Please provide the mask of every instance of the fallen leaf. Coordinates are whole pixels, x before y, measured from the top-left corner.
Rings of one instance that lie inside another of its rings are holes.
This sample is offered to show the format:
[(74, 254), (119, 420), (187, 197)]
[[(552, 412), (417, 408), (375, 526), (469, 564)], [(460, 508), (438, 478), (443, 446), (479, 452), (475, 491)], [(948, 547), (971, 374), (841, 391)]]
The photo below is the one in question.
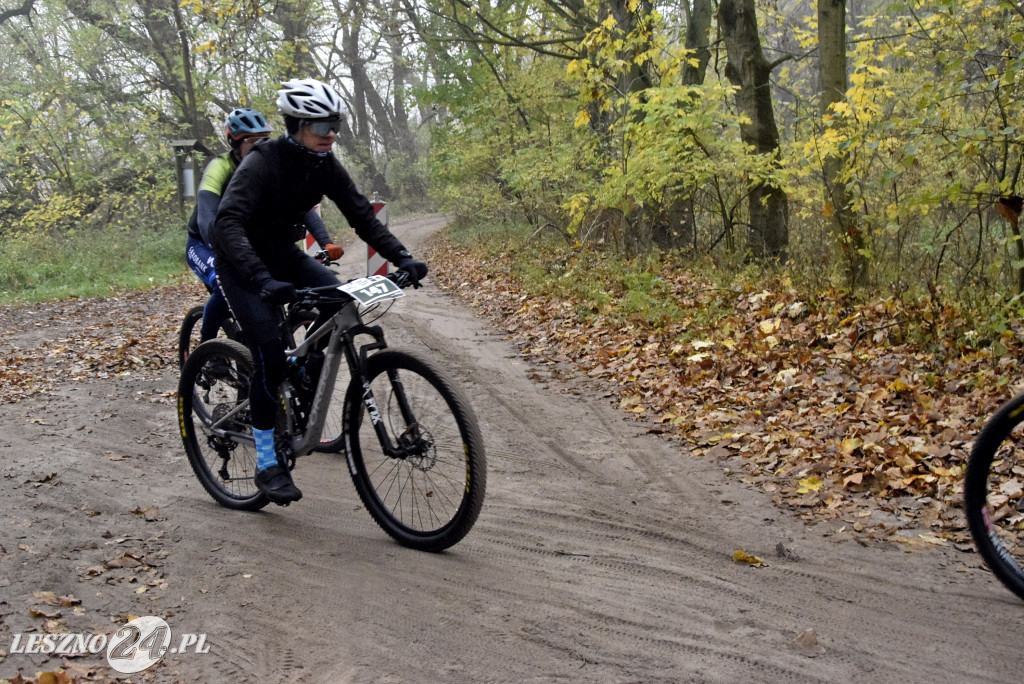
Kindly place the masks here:
[(799, 487), (797, 490), (797, 494), (802, 494), (819, 491), (823, 483), (822, 479), (816, 476), (811, 476), (798, 481)]
[(158, 506), (152, 506), (145, 509), (137, 508), (131, 511), (134, 514), (143, 516), (145, 520), (150, 522), (158, 520)]
[[(62, 669), (54, 671), (38, 672), (36, 679), (37, 684), (72, 684), (74, 681), (69, 674)], [(29, 681), (24, 684), (30, 684)]]
[(141, 559), (128, 552), (126, 552), (107, 562), (106, 565), (109, 568), (133, 568), (141, 566), (143, 564)]
[(60, 601), (56, 593), (51, 591), (35, 591), (33, 594), (34, 598), (47, 605), (58, 605)]
[(740, 550), (735, 550), (732, 557), (734, 562), (741, 563), (745, 563), (753, 567), (760, 567), (765, 566), (763, 560), (756, 556), (748, 554), (746, 551)]
[(840, 449), (843, 453), (848, 455), (852, 454), (863, 445), (863, 441), (860, 438), (852, 437), (843, 440), (840, 445)]
[(938, 546), (947, 545), (947, 540), (933, 535), (925, 534), (919, 534), (918, 537), (926, 543)]
[(812, 628), (806, 630), (796, 637), (795, 642), (796, 643), (801, 646), (807, 648), (811, 647), (817, 644), (817, 638), (816, 631)]
[(794, 385), (796, 382), (796, 377), (800, 371), (794, 368), (789, 368), (779, 371), (774, 378), (774, 383), (788, 387)]

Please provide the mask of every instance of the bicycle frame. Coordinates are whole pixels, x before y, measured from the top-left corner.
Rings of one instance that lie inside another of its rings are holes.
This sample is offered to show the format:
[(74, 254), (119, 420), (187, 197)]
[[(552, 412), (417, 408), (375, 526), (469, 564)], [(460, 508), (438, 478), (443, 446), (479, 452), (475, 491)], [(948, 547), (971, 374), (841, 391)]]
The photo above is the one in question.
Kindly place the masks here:
[[(313, 350), (319, 347), (322, 340), (329, 337), (324, 354), (324, 361), (310, 405), (305, 428), (299, 429), (291, 401), (294, 388), (288, 378), (282, 381), (281, 389), (286, 422), (282, 436), (287, 436), (287, 454), (281, 455), (290, 460), (311, 453), (319, 444), (341, 363), (346, 361), (352, 376), (352, 381), (362, 384), (362, 398), (383, 449), (389, 456), (401, 457), (404, 453), (402, 449), (393, 445), (385, 427), (365, 373), (367, 356), (371, 351), (387, 348), (381, 326), (367, 326), (362, 322), (358, 302), (354, 299), (338, 300), (342, 307), (319, 327), (308, 333), (303, 342), (285, 351), (286, 357), (292, 360), (305, 358)], [(247, 409), (249, 404), (246, 399), (207, 428), (209, 433), (251, 443), (255, 442), (252, 435), (223, 429), (235, 415)], [(412, 412), (401, 388), (401, 383), (396, 373), (389, 372), (389, 377), (398, 394), (399, 403), (404, 417), (411, 423)], [(354, 339), (360, 335), (366, 335), (372, 338), (371, 342), (357, 346)]]
[[(364, 376), (365, 361), (368, 353), (373, 350), (386, 348), (382, 329), (378, 326), (367, 326), (362, 323), (356, 301), (347, 301), (340, 310), (293, 349), (285, 350), (288, 358), (304, 358), (325, 337), (329, 337), (324, 356), (324, 362), (311, 403), (305, 429), (296, 433), (295, 419), (290, 402), (292, 389), (287, 381), (281, 384), (284, 394), (288, 433), (291, 437), (290, 446), (294, 457), (309, 454), (319, 443), (341, 362), (345, 359), (352, 374), (352, 379), (361, 381), (364, 387), (364, 396), (371, 404), (373, 400)], [(372, 342), (356, 347), (355, 337), (364, 333), (374, 338)], [(377, 413), (371, 410), (371, 417)]]
[[(283, 340), (274, 344), (282, 358), (273, 360), (275, 370), (282, 361), (285, 369), (276, 396), (278, 406), (266, 406), (274, 415), (274, 447), (278, 464), (290, 470), (307, 453), (342, 454), (360, 501), (380, 528), (403, 546), (429, 552), (443, 551), (464, 538), (479, 517), (486, 486), (486, 457), (479, 424), (467, 397), (437, 363), (411, 350), (389, 348), (378, 319), (409, 284), (400, 270), (395, 276), (369, 276), (329, 286), (297, 289), (296, 315), (281, 313)], [(178, 419), (188, 462), (203, 488), (221, 505), (234, 510), (257, 511), (272, 503), (290, 503), (272, 495), (260, 478), (259, 455), (253, 440), (250, 397), (259, 373), (251, 355), (237, 340), (212, 340), (198, 345), (183, 365), (178, 385)], [(337, 457), (327, 457), (331, 464), (339, 466)]]

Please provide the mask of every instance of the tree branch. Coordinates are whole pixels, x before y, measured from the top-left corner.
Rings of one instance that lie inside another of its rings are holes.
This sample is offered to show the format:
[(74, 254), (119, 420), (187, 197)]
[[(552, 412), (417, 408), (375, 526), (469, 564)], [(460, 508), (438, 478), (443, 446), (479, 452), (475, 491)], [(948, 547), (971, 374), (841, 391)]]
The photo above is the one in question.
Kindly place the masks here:
[(20, 8), (7, 10), (0, 12), (0, 26), (8, 20), (16, 16), (28, 16), (30, 13), (35, 0), (24, 0), (22, 5)]

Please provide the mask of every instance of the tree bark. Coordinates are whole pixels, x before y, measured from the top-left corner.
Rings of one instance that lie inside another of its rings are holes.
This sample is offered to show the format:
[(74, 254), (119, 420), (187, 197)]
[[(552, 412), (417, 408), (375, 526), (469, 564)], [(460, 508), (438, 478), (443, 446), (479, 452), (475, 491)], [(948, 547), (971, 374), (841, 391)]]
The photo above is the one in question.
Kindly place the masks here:
[(397, 183), (403, 196), (414, 202), (423, 201), (427, 195), (427, 186), (423, 178), (418, 175), (419, 159), (419, 152), (416, 145), (416, 139), (410, 127), (409, 109), (406, 100), (408, 82), (411, 76), (408, 59), (405, 53), (405, 40), (395, 19), (399, 11), (397, 5), (390, 10), (388, 22), (385, 26), (385, 40), (388, 46), (393, 80), (393, 90), (391, 112), (392, 126), (395, 136), (394, 146), (395, 152), (390, 155), (398, 166), (397, 171)]
[[(687, 26), (685, 47), (697, 61), (697, 65), (689, 63), (684, 67), (682, 81), (685, 86), (701, 86), (705, 80), (707, 67), (710, 61), (710, 36), (713, 13), (712, 0), (694, 0), (682, 4), (687, 16)], [(675, 248), (689, 244), (692, 250), (697, 251), (697, 215), (695, 201), (692, 194), (684, 199), (669, 200), (666, 213), (669, 218), (665, 227), (656, 230), (654, 235), (655, 243), (662, 247)]]
[[(753, 147), (755, 154), (766, 156), (771, 164), (778, 164), (779, 136), (775, 120), (769, 79), (771, 66), (764, 57), (758, 33), (754, 0), (721, 0), (718, 16), (726, 47), (728, 62), (725, 73), (730, 82), (738, 86), (737, 105), (750, 121), (740, 125), (742, 140)], [(754, 183), (749, 196), (749, 219), (748, 246), (753, 257), (761, 259), (783, 259), (788, 245), (788, 201), (782, 189), (767, 181)]]
[[(843, 101), (848, 86), (846, 48), (846, 0), (818, 0), (819, 77), (821, 92), (821, 113), (824, 129), (830, 126), (828, 117), (834, 104)], [(857, 224), (845, 183), (842, 176), (847, 163), (847, 156), (842, 154), (827, 154), (823, 160), (823, 177), (827, 212), (830, 216), (833, 232), (840, 243), (847, 260), (847, 271), (850, 286), (863, 285), (867, 272), (867, 261), (864, 255), (864, 237)]]
[(350, 108), (352, 129), (339, 132), (339, 140), (349, 156), (354, 160), (360, 171), (368, 181), (367, 195), (374, 191), (389, 202), (394, 194), (383, 172), (378, 166), (374, 158), (371, 131), (375, 131), (380, 138), (386, 140), (394, 139), (392, 124), (383, 100), (377, 92), (366, 70), (365, 57), (361, 54), (360, 41), (366, 8), (360, 1), (350, 7), (351, 11), (342, 30), (342, 35), (340, 43), (342, 60), (348, 68), (352, 84), (352, 93)]
[(21, 6), (7, 10), (0, 11), (0, 24), (4, 23), (15, 16), (29, 16), (34, 4), (35, 0), (24, 0)]
[(693, 0), (691, 9), (689, 4), (684, 3), (688, 16), (685, 48), (693, 52), (694, 57), (698, 61), (698, 65), (687, 64), (683, 73), (683, 85), (699, 85), (704, 83), (707, 66), (710, 60), (710, 34), (713, 12), (711, 0)]
[(311, 42), (309, 38), (309, 28), (311, 21), (311, 0), (291, 0), (287, 2), (276, 3), (269, 18), (282, 29), (284, 45), (288, 46), (291, 53), (291, 59), (289, 64), (284, 65), (283, 79), (318, 77), (319, 72), (311, 51)]

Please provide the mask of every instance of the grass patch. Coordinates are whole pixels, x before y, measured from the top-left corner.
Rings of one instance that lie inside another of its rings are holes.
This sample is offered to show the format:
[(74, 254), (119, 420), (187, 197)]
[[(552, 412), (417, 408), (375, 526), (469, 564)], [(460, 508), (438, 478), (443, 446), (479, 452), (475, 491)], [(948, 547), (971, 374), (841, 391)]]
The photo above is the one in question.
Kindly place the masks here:
[(569, 301), (578, 320), (583, 321), (594, 316), (606, 316), (625, 324), (636, 322), (659, 326), (690, 319), (694, 312), (673, 275), (671, 261), (657, 253), (627, 260), (610, 249), (574, 248), (567, 246), (563, 235), (550, 231), (536, 231), (526, 226), (504, 223), (467, 226), (456, 223), (448, 228), (447, 238), (453, 247), (470, 255), (476, 269), (482, 271), (481, 275), (501, 281), (513, 282), (531, 296), (545, 298), (553, 297)]
[(139, 289), (181, 281), (191, 276), (184, 261), (185, 232), (180, 220), (166, 222), (169, 227), (154, 229), (137, 228), (130, 231), (109, 228), (100, 230), (78, 231), (50, 236), (24, 232), (5, 236), (0, 247), (0, 303), (34, 302), (74, 297), (104, 296), (121, 289)]

